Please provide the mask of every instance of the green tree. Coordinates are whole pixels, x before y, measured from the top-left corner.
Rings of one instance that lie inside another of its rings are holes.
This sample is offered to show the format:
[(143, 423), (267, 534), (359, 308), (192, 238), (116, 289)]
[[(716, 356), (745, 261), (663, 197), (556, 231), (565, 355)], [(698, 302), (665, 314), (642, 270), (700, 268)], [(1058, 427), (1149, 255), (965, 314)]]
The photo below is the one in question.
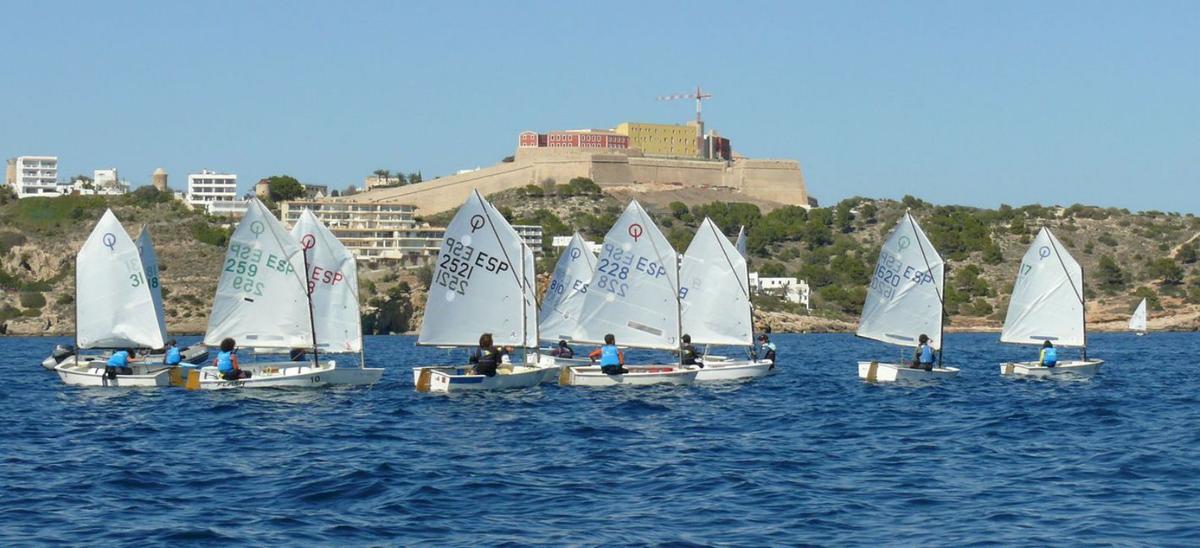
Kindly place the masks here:
[(860, 214), (866, 224), (875, 224), (877, 220), (878, 207), (872, 202), (865, 202), (860, 208)]
[(684, 220), (685, 216), (690, 218), (688, 206), (680, 201), (673, 201), (668, 206), (672, 216), (677, 219)]
[(761, 277), (786, 277), (786, 272), (784, 266), (777, 262), (771, 261), (767, 261), (759, 268), (758, 272)]
[(407, 180), (408, 184), (415, 184), (423, 182), (422, 175), (420, 171), (408, 174)]
[(836, 207), (834, 218), (834, 224), (841, 233), (849, 233), (853, 228), (854, 215), (852, 209), (855, 203), (852, 199), (842, 200)]
[(1113, 257), (1108, 255), (1104, 255), (1099, 258), (1097, 273), (1097, 283), (1100, 288), (1109, 292), (1121, 290), (1125, 288), (1128, 282), (1128, 276), (1119, 266)]
[(1194, 243), (1189, 243), (1182, 246), (1177, 253), (1176, 258), (1178, 261), (1184, 264), (1193, 264), (1197, 262), (1198, 256), (1196, 246)]
[(1184, 269), (1172, 259), (1168, 258), (1161, 258), (1154, 261), (1150, 264), (1149, 272), (1151, 276), (1160, 279), (1163, 284), (1170, 285), (1178, 285), (1182, 283), (1184, 275)]
[(572, 195), (586, 195), (599, 196), (601, 193), (601, 189), (592, 179), (584, 177), (577, 177), (570, 180), (567, 185)]
[(277, 203), (284, 201), (293, 200), (303, 196), (305, 192), (304, 186), (295, 178), (287, 175), (275, 175), (267, 178), (270, 200)]

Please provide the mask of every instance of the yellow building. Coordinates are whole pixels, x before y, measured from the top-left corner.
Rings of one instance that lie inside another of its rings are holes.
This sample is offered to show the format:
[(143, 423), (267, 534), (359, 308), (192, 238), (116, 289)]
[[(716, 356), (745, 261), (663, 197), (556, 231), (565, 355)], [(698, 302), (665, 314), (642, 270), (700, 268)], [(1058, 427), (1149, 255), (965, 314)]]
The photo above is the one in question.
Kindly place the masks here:
[(697, 128), (693, 125), (678, 125), (635, 123), (624, 122), (618, 125), (615, 131), (619, 134), (629, 136), (629, 147), (640, 149), (645, 155), (685, 157), (693, 157), (698, 156), (697, 141)]

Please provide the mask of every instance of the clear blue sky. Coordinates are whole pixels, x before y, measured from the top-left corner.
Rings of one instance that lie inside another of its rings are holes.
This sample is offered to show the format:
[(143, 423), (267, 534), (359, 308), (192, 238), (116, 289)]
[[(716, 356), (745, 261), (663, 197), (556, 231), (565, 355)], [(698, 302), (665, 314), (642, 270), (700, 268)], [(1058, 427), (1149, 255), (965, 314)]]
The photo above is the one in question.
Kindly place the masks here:
[(716, 96), (705, 104), (707, 124), (732, 139), (735, 150), (749, 156), (799, 159), (811, 192), (826, 205), (847, 196), (899, 197), (909, 193), (936, 203), (978, 204), (1075, 203), (1200, 212), (1200, 2), (634, 2), (123, 2), (10, 2), (5, 4), (0, 35), (6, 68), (0, 72), (0, 155), (51, 154), (60, 156), (62, 177), (113, 165), (134, 182), (146, 183), (154, 167), (165, 167), (179, 189), (189, 171), (208, 168), (238, 173), (244, 188), (260, 177), (281, 173), (342, 188), (381, 168), (423, 172), (426, 178), (493, 163), (514, 151), (518, 131), (614, 126), (621, 121), (684, 122), (694, 114), (692, 102), (655, 102), (656, 95), (686, 91), (699, 82)]

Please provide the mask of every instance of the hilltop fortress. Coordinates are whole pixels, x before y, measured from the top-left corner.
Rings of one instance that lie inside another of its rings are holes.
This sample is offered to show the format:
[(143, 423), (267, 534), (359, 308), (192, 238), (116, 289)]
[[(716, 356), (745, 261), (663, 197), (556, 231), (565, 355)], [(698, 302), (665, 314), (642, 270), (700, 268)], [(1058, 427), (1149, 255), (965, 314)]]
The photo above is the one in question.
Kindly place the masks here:
[(372, 189), (343, 199), (358, 202), (406, 204), (416, 206), (421, 214), (433, 214), (457, 208), (475, 187), (486, 195), (510, 189), (550, 182), (565, 184), (576, 176), (589, 178), (603, 188), (659, 190), (666, 188), (697, 188), (719, 190), (761, 204), (767, 209), (786, 205), (809, 206), (809, 198), (799, 163), (793, 160), (746, 158), (733, 154), (729, 140), (713, 133), (703, 134), (703, 124), (693, 122), (686, 125), (623, 123), (613, 130), (572, 130), (547, 133), (524, 132), (519, 135), (517, 151), (510, 161), (413, 185)]

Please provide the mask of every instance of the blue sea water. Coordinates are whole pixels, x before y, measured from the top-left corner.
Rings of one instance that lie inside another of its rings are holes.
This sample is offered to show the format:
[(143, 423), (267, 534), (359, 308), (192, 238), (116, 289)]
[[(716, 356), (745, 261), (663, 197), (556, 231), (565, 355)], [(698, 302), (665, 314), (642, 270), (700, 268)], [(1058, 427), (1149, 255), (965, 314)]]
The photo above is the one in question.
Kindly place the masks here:
[(1, 338), (0, 439), (0, 545), (58, 543), (118, 545), (213, 544), (278, 545), (717, 544), (760, 545), (1200, 544), (1200, 378), (1197, 374), (1200, 334), (1155, 334), (1140, 338), (1125, 334), (1095, 334), (1089, 354), (1107, 361), (1100, 375), (1090, 379), (1015, 380), (998, 376), (999, 361), (1034, 356), (1036, 349), (999, 345), (995, 334), (952, 334), (947, 337), (947, 364), (963, 368), (958, 378), (929, 387), (874, 385), (856, 379), (856, 358), (897, 358), (897, 350), (847, 335), (777, 335), (781, 372), (747, 383), (702, 386), (587, 389), (549, 385), (522, 391), (441, 396), (413, 392), (410, 366), (456, 361), (448, 351), (414, 347), (412, 337), (368, 337), (367, 365), (389, 368), (380, 384), (371, 388), (288, 391), (189, 392), (179, 389), (88, 389), (68, 387), (38, 365), (58, 338)]

